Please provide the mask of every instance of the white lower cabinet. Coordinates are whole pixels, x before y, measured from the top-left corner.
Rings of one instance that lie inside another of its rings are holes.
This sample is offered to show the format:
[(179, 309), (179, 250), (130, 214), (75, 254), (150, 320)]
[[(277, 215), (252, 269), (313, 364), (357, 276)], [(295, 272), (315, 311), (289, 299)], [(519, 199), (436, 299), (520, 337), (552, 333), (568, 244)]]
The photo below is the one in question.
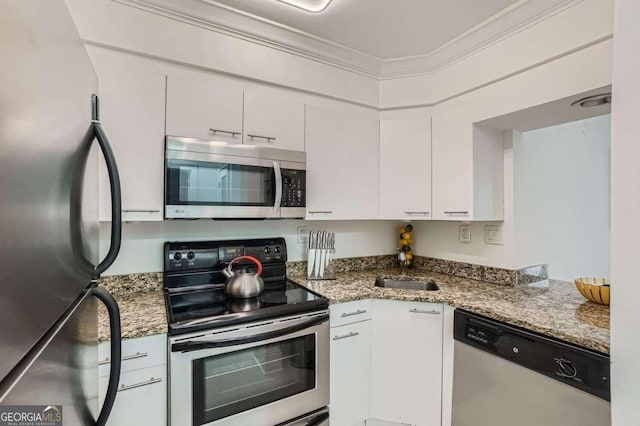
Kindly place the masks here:
[[(160, 426), (167, 425), (167, 391), (166, 334), (124, 340), (122, 344), (122, 371), (120, 377), (117, 396), (111, 413), (107, 422), (107, 426), (126, 426), (130, 425), (147, 426)], [(109, 341), (99, 345), (99, 400), (102, 407), (109, 379)]]
[(384, 300), (374, 300), (372, 322), (371, 399), (371, 418), (419, 426), (434, 426), (441, 425), (443, 305), (427, 303)]
[(352, 426), (356, 425), (387, 426), (413, 425), (418, 426), (441, 426), (443, 419), (450, 422), (450, 416), (442, 414), (442, 401), (450, 405), (450, 379), (452, 362), (445, 362), (445, 390), (448, 394), (443, 398), (443, 329), (445, 325), (451, 329), (446, 336), (445, 354), (452, 359), (452, 308), (440, 304), (387, 300), (363, 300), (354, 302), (331, 305), (331, 385), (330, 408), (332, 426)]
[(330, 421), (333, 426), (350, 426), (361, 424), (369, 417), (370, 391), (371, 321), (363, 321), (331, 328), (330, 355), (331, 353), (330, 372)]
[[(130, 425), (145, 426), (161, 426), (167, 424), (166, 379), (166, 366), (157, 366), (132, 371), (121, 374), (118, 393), (110, 416), (107, 422), (107, 426), (126, 426)], [(109, 377), (99, 377), (99, 383), (101, 404), (104, 399)]]

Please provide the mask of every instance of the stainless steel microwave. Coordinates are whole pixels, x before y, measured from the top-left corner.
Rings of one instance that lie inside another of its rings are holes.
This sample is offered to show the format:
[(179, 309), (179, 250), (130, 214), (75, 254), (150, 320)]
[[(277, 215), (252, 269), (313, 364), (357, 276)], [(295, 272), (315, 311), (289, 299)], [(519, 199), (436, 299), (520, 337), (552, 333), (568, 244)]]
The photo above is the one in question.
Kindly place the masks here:
[(254, 218), (259, 219), (304, 218), (306, 209), (306, 156), (304, 152), (277, 149), (253, 145), (238, 144), (181, 137), (167, 136), (165, 155), (165, 217), (169, 219), (191, 219), (208, 218), (217, 219)]

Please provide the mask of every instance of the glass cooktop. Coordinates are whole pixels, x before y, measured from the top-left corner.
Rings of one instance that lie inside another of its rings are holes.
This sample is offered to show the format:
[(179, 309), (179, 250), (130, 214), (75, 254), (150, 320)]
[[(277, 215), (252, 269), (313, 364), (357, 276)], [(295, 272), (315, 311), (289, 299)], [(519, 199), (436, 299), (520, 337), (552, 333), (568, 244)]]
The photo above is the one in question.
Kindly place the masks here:
[(265, 282), (265, 290), (257, 297), (246, 299), (235, 299), (226, 295), (223, 284), (204, 289), (166, 292), (166, 301), (170, 322), (170, 333), (175, 334), (202, 329), (207, 329), (272, 317), (289, 315), (328, 307), (328, 299), (319, 295), (288, 279)]

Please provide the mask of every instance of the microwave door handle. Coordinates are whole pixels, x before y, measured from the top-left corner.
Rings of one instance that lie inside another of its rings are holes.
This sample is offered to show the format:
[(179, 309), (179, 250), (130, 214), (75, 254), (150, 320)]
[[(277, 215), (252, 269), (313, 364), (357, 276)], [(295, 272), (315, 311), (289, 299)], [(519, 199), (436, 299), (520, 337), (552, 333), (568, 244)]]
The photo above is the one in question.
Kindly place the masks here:
[(282, 200), (283, 184), (282, 175), (280, 166), (280, 162), (274, 161), (273, 163), (275, 178), (275, 195), (274, 210), (274, 214), (280, 215), (280, 208)]
[(206, 341), (189, 341), (178, 343), (171, 344), (171, 352), (190, 352), (200, 350), (224, 347), (235, 346), (267, 340), (280, 337), (309, 328), (325, 322), (329, 320), (329, 315), (320, 315), (312, 318), (300, 324), (268, 332), (252, 335), (235, 338)]

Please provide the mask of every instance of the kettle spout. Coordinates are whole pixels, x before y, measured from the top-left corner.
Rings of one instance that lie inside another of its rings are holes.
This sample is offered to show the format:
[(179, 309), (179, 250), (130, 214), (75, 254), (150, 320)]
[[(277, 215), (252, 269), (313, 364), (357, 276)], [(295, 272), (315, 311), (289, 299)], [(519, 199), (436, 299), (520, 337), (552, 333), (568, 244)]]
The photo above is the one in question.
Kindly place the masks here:
[(228, 278), (229, 278), (233, 276), (234, 274), (230, 267), (228, 267), (224, 269), (223, 268), (222, 273)]

